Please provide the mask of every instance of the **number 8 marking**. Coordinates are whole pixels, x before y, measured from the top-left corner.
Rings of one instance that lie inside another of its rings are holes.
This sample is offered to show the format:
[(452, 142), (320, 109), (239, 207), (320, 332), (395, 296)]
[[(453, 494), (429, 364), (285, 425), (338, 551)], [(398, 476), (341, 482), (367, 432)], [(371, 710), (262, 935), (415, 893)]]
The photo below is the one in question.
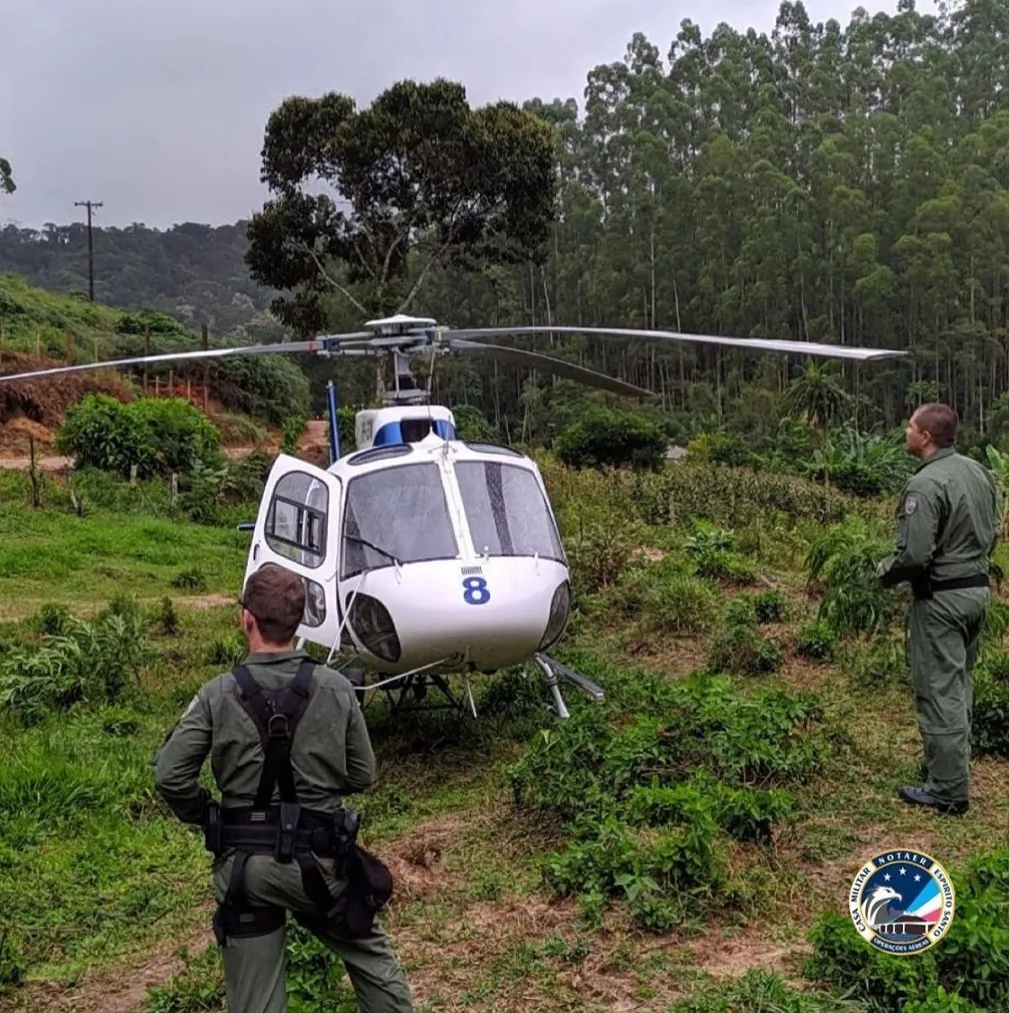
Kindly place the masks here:
[(464, 599), (468, 604), (475, 605), (484, 604), (490, 600), (490, 592), (487, 590), (486, 581), (483, 577), (468, 577), (463, 580), (464, 595)]

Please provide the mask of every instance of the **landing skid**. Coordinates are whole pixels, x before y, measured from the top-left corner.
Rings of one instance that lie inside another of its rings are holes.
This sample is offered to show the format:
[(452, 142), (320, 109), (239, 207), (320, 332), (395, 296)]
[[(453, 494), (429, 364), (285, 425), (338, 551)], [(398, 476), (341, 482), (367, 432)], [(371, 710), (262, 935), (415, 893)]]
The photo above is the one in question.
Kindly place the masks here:
[[(390, 715), (406, 712), (445, 710), (454, 710), (463, 715), (467, 709), (466, 705), (453, 694), (446, 680), (440, 675), (430, 675), (422, 673), (411, 673), (404, 680), (397, 692), (390, 686), (381, 687), (389, 703)], [(426, 701), (429, 685), (433, 686), (444, 697), (444, 702)], [(476, 710), (471, 691), (468, 693), (469, 709), (476, 718)], [(411, 695), (416, 702), (408, 705), (404, 702)]]
[[(478, 716), (470, 684), (467, 679), (466, 702), (455, 696), (443, 675), (412, 671), (396, 684), (383, 684), (379, 686), (389, 702), (390, 714), (422, 711), (453, 710), (462, 715), (468, 712), (474, 717)], [(546, 707), (560, 719), (567, 719), (571, 716), (562, 695), (560, 684), (562, 680), (577, 687), (597, 702), (601, 702), (605, 697), (604, 690), (597, 684), (560, 662), (544, 654), (536, 654), (534, 660), (542, 672), (550, 698)], [(369, 687), (363, 682), (363, 671), (348, 669), (343, 671), (354, 684), (359, 700), (363, 703)], [(430, 688), (435, 689), (442, 700), (427, 700)]]
[(570, 715), (560, 690), (560, 679), (564, 680), (580, 689), (597, 702), (602, 702), (605, 696), (604, 691), (600, 686), (584, 676), (545, 654), (537, 653), (535, 659), (543, 674), (552, 702), (548, 707), (562, 720), (568, 719)]

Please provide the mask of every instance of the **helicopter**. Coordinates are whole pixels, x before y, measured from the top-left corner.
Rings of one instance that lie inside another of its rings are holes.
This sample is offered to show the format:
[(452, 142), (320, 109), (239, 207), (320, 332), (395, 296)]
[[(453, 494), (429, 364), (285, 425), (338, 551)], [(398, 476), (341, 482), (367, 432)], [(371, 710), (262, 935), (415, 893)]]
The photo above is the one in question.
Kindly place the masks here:
[[(383, 689), (394, 712), (412, 697), (418, 710), (445, 707), (465, 711), (446, 681), (451, 674), (464, 676), (470, 712), (477, 715), (470, 679), (534, 661), (546, 682), (549, 709), (561, 720), (571, 716), (561, 691), (561, 682), (575, 686), (596, 701), (604, 700), (604, 688), (547, 654), (562, 638), (572, 612), (571, 574), (556, 519), (540, 470), (532, 459), (508, 446), (459, 438), (451, 409), (429, 403), (429, 393), (409, 369), (414, 356), (481, 356), (529, 366), (629, 397), (648, 398), (653, 392), (599, 372), (535, 352), (472, 340), (526, 334), (573, 333), (648, 340), (679, 341), (861, 361), (905, 357), (905, 351), (785, 340), (696, 335), (667, 331), (565, 326), (527, 326), (463, 329), (440, 327), (434, 319), (399, 315), (366, 322), (364, 331), (280, 343), (169, 353), (0, 375), (1, 382), (139, 364), (228, 356), (304, 352), (322, 355), (392, 355), (396, 383), (383, 396), (384, 407), (359, 411), (355, 419), (356, 450), (341, 457), (334, 385), (328, 384), (331, 463), (326, 469), (285, 453), (277, 456), (267, 477), (255, 522), (239, 526), (252, 534), (244, 580), (267, 562), (283, 566), (303, 578), (307, 602), (296, 640), (327, 650), (326, 661), (348, 676), (362, 701), (370, 690)], [(435, 686), (446, 703), (424, 703), (429, 686)]]

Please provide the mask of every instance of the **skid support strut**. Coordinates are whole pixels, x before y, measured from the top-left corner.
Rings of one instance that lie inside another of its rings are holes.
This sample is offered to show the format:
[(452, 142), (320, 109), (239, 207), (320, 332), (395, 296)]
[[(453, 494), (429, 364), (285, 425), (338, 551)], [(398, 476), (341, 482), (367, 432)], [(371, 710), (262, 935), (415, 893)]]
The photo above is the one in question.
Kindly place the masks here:
[(541, 653), (536, 653), (535, 660), (543, 674), (552, 702), (550, 709), (561, 719), (568, 719), (570, 715), (560, 690), (561, 679), (577, 687), (599, 703), (605, 698), (604, 690), (597, 684), (553, 658)]

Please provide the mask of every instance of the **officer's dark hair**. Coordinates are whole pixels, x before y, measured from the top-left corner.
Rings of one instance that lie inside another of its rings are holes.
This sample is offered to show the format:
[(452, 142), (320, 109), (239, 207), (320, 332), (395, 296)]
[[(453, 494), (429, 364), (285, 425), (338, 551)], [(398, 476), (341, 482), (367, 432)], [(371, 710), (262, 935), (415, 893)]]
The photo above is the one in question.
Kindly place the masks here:
[(939, 403), (930, 403), (921, 406), (915, 413), (915, 423), (919, 431), (928, 432), (936, 446), (943, 448), (951, 447), (955, 444), (958, 432), (958, 414), (951, 406)]
[(267, 642), (283, 645), (292, 639), (303, 617), (306, 595), (304, 583), (298, 575), (275, 563), (268, 563), (252, 574), (246, 583), (240, 604), (256, 618), (260, 633)]

